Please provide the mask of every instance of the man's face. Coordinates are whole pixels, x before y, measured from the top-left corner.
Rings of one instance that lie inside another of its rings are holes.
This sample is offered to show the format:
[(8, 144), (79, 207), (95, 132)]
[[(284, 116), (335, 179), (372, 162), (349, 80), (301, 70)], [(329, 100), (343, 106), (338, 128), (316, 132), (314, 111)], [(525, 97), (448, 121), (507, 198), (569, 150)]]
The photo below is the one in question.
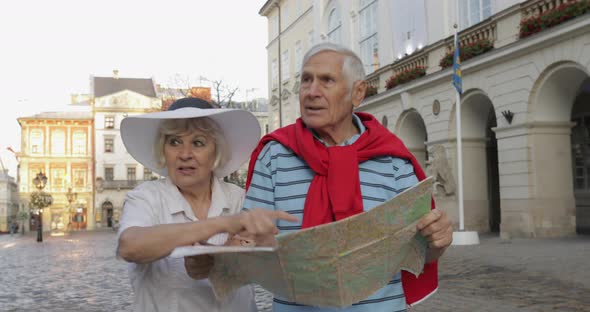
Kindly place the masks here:
[(326, 130), (334, 129), (347, 122), (351, 122), (352, 116), (353, 106), (349, 84), (344, 75), (342, 69), (344, 58), (342, 55), (332, 51), (323, 51), (313, 56), (304, 64), (301, 76), (300, 91), (299, 95), (301, 116), (303, 121), (308, 127), (320, 132)]

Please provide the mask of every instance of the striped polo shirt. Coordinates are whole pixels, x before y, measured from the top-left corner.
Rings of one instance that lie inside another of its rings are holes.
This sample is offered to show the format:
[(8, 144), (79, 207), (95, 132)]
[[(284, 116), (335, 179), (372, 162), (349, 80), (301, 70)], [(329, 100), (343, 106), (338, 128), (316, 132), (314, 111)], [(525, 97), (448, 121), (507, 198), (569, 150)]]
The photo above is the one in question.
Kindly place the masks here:
[[(294, 154), (292, 150), (275, 141), (271, 141), (265, 145), (259, 155), (255, 165), (251, 183), (244, 204), (244, 209), (262, 208), (274, 210), (282, 210), (299, 218), (299, 223), (295, 223), (279, 220), (277, 226), (281, 234), (300, 230), (306, 196), (311, 182), (315, 174), (303, 160)], [(359, 173), (364, 211), (368, 211), (377, 205), (395, 196), (418, 182), (412, 165), (409, 160), (386, 156), (375, 158), (359, 163)], [(273, 312), (321, 312), (325, 311), (384, 312), (406, 311), (405, 298), (401, 283), (401, 273), (397, 272), (387, 285), (366, 299), (344, 309), (323, 308), (307, 306), (288, 301), (279, 297), (273, 298)], [(357, 116), (353, 115), (353, 120), (362, 134), (366, 129)], [(349, 145), (355, 142), (361, 134), (356, 134), (341, 145)]]

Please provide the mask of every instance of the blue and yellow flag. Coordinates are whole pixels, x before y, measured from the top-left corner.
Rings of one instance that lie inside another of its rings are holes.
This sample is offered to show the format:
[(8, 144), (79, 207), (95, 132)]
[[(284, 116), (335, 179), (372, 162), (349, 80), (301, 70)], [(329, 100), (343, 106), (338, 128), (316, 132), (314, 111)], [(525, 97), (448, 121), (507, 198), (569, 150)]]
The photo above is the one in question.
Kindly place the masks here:
[(459, 94), (462, 94), (462, 75), (460, 58), (459, 41), (457, 38), (455, 41), (455, 47), (453, 59), (453, 70), (452, 83), (453, 85), (456, 89)]

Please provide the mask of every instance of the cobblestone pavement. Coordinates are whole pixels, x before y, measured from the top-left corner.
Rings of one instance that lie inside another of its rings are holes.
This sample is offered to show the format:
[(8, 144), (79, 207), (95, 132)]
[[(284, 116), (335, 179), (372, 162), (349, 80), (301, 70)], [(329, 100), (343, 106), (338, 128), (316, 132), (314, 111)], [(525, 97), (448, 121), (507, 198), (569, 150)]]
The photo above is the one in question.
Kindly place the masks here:
[[(480, 246), (451, 246), (440, 263), (440, 290), (425, 302), (411, 309), (410, 312), (441, 311), (590, 311), (590, 236), (558, 239), (522, 239), (504, 240), (490, 236), (482, 236)], [(102, 231), (76, 232), (64, 237), (50, 237), (46, 234), (44, 243), (36, 243), (34, 235), (17, 236), (0, 235), (0, 311), (131, 311), (132, 294), (127, 275), (125, 262), (114, 259), (115, 233)], [(257, 302), (261, 311), (270, 311), (269, 294), (257, 288)]]
[(473, 246), (452, 246), (440, 261), (439, 274), (439, 290), (433, 297), (412, 309), (410, 311), (483, 311), (527, 312), (540, 311), (590, 311), (590, 246), (590, 236), (580, 236), (571, 238), (549, 239), (521, 239), (503, 240), (497, 237), (483, 235), (480, 239), (482, 244)]

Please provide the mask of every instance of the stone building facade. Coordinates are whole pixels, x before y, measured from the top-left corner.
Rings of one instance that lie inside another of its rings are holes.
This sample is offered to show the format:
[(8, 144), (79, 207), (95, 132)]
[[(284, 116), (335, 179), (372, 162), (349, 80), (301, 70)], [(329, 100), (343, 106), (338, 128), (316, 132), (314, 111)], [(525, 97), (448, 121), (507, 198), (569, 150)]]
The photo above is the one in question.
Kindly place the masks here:
[(126, 193), (143, 181), (157, 178), (156, 174), (139, 164), (126, 150), (120, 134), (120, 126), (122, 119), (128, 116), (161, 110), (162, 101), (156, 93), (155, 84), (151, 78), (120, 78), (116, 69), (111, 77), (91, 77), (91, 89), (90, 104), (93, 112), (95, 144), (95, 172), (96, 190), (95, 195), (96, 215), (96, 226), (100, 228), (113, 227), (121, 214)]
[[(459, 39), (463, 48), (485, 39), (494, 45), (490, 51), (462, 62), (463, 92), (460, 98), (463, 148), (465, 229), (483, 232), (496, 232), (505, 237), (560, 237), (590, 232), (590, 149), (588, 144), (590, 136), (590, 14), (584, 14), (541, 32), (521, 39), (520, 26), (522, 22), (582, 1), (542, 0), (518, 1), (475, 1), (460, 1), (458, 10), (452, 1), (360, 1), (343, 2), (334, 1), (309, 1), (309, 13), (316, 26), (306, 23), (301, 16), (294, 23), (302, 22), (301, 28), (340, 31), (339, 37), (323, 31), (314, 40), (330, 40), (348, 46), (362, 56), (362, 11), (373, 5), (377, 16), (375, 61), (368, 70), (367, 81), (378, 93), (365, 99), (359, 110), (371, 113), (404, 141), (409, 148), (431, 173), (436, 173), (439, 185), (435, 195), (438, 206), (458, 221), (457, 194), (452, 189), (457, 180), (456, 133), (456, 92), (451, 83), (452, 69), (440, 67), (441, 58), (453, 50), (453, 24), (459, 20)], [(403, 71), (413, 70), (419, 67), (426, 69), (424, 76), (389, 89), (385, 88), (387, 80)], [(269, 17), (269, 33), (272, 33), (273, 18), (278, 6), (295, 5), (296, 1), (267, 1), (260, 13)], [(404, 18), (400, 14), (415, 16), (411, 23), (411, 31), (405, 31), (404, 25), (387, 25), (386, 22)], [(278, 37), (271, 37), (269, 49), (269, 69), (275, 56), (271, 52)], [(339, 11), (338, 28), (330, 28), (334, 10)], [(288, 28), (281, 34), (286, 37), (298, 32)], [(271, 98), (276, 95), (274, 88), (269, 88)]]
[(15, 222), (20, 225), (17, 216), (20, 202), (18, 188), (17, 184), (14, 178), (8, 175), (8, 170), (4, 168), (0, 172), (0, 232), (9, 232), (11, 223)]
[[(37, 191), (33, 181), (37, 174), (41, 172), (48, 178), (47, 184), (43, 190), (51, 195), (53, 199), (53, 204), (44, 210), (42, 219), (44, 231), (62, 232), (71, 229), (92, 229), (94, 224), (93, 183), (93, 122), (91, 112), (46, 112), (31, 116), (17, 118), (21, 128), (21, 152), (17, 154), (20, 160), (19, 175), (19, 194), (27, 209), (31, 208), (28, 203), (32, 193)], [(30, 230), (35, 231), (37, 227), (38, 217), (31, 212)], [(66, 195), (70, 189), (77, 194), (75, 201), (69, 202)]]

